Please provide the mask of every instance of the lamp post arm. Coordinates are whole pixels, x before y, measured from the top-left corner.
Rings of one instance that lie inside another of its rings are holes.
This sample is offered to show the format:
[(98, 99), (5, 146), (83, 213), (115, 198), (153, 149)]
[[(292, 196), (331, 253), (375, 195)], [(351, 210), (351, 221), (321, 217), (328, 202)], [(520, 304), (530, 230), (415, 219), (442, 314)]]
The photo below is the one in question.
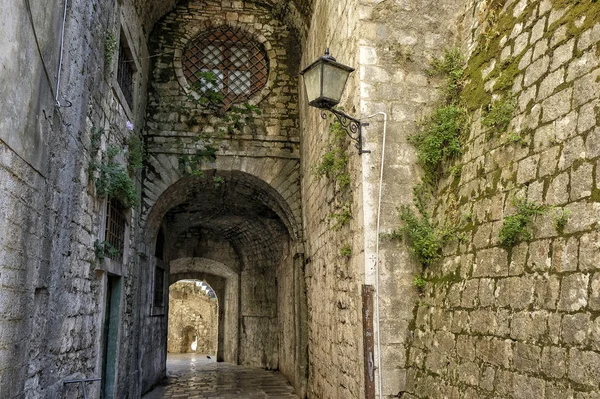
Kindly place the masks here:
[[(360, 155), (364, 153), (370, 153), (371, 151), (362, 149), (362, 126), (367, 126), (369, 123), (363, 123), (359, 120), (347, 114), (340, 110), (336, 109), (332, 107), (326, 110), (334, 114), (350, 139), (355, 142), (355, 145), (358, 150)], [(327, 117), (325, 110), (321, 110), (321, 117), (325, 120)]]

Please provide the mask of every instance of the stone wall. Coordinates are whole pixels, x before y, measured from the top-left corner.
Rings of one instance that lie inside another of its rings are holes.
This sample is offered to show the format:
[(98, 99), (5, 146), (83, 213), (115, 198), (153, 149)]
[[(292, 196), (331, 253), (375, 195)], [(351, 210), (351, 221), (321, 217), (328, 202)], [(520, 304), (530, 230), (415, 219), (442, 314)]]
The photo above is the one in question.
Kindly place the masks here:
[[(318, 111), (307, 106), (303, 88), (300, 104), (302, 127), (302, 197), (306, 199), (304, 207), (304, 222), (307, 259), (306, 274), (309, 320), (309, 375), (308, 398), (359, 398), (363, 396), (362, 341), (360, 287), (362, 283), (361, 258), (361, 215), (360, 198), (353, 194), (359, 183), (359, 158), (350, 143), (346, 142), (342, 148), (343, 152), (349, 154), (349, 163), (346, 169), (352, 178), (351, 186), (344, 188), (326, 176), (319, 178), (312, 171), (320, 164), (332, 138), (329, 133), (332, 120), (323, 121)], [(347, 65), (356, 65), (359, 32), (355, 18), (358, 1), (316, 1), (307, 38), (304, 43), (302, 67), (307, 66), (324, 53), (326, 47), (330, 48), (331, 53), (338, 61)], [(353, 99), (359, 85), (355, 73), (345, 98)], [(349, 99), (344, 105), (348, 112), (356, 113), (358, 104)], [(338, 223), (334, 215), (345, 215), (352, 215), (348, 222)], [(340, 255), (342, 247), (351, 248), (352, 255)]]
[[(464, 21), (464, 52), (469, 56), (462, 98), (473, 120), (462, 154), (455, 164), (462, 164), (462, 174), (442, 179), (436, 198), (436, 214), (439, 225), (454, 226), (459, 239), (446, 245), (443, 259), (427, 271), (425, 292), (419, 304), (408, 362), (410, 367), (407, 385), (408, 397), (531, 398), (589, 398), (598, 396), (600, 354), (599, 350), (598, 287), (598, 224), (600, 220), (597, 172), (599, 152), (598, 104), (600, 65), (597, 43), (600, 38), (600, 7), (592, 1), (571, 2), (543, 1), (470, 2)], [(518, 236), (514, 246), (499, 239), (508, 217), (520, 213), (515, 204), (515, 196), (530, 205), (545, 205), (545, 209), (534, 216), (527, 233)], [(506, 130), (489, 124), (491, 111), (500, 104), (515, 105)]]
[[(167, 348), (168, 353), (184, 353), (193, 352), (215, 356), (217, 352), (217, 335), (218, 331), (217, 300), (212, 298), (193, 282), (181, 281), (170, 286), (169, 291), (169, 332)], [(196, 348), (194, 351), (191, 346), (192, 342), (196, 342)]]
[[(139, 59), (139, 94), (144, 93), (144, 60), (146, 55), (135, 14), (128, 3), (116, 8), (102, 0), (70, 4), (67, 9), (61, 78), (58, 88), (57, 81), (64, 2), (50, 2), (43, 5), (31, 2), (31, 19), (25, 2), (6, 5), (0, 29), (2, 40), (1, 77), (4, 105), (0, 114), (1, 177), (2, 195), (0, 201), (0, 281), (2, 294), (0, 316), (0, 397), (72, 398), (79, 389), (75, 386), (64, 386), (64, 379), (100, 377), (102, 366), (102, 333), (106, 280), (105, 265), (96, 259), (93, 242), (104, 239), (103, 218), (105, 200), (96, 195), (89, 170), (91, 157), (101, 157), (108, 145), (124, 145), (131, 133), (124, 126), (129, 119), (139, 126), (143, 97), (138, 98), (138, 108), (127, 115), (113, 90), (114, 80), (113, 65), (105, 65), (105, 42), (109, 31), (119, 38), (121, 19), (128, 28), (133, 47)], [(133, 354), (135, 315), (132, 307), (136, 301), (134, 267), (122, 266), (123, 286), (121, 314), (117, 397), (136, 396), (137, 384), (126, 384), (136, 380), (137, 359)], [(105, 130), (98, 154), (91, 147), (92, 126)], [(92, 395), (98, 395), (100, 385), (94, 384), (89, 387)], [(132, 213), (130, 236), (132, 242), (135, 236)]]
[[(328, 46), (338, 61), (358, 69), (351, 76), (342, 105), (348, 113), (370, 124), (363, 129), (366, 153), (359, 156), (348, 140), (349, 169), (352, 179), (351, 194), (341, 192), (336, 184), (316, 177), (312, 173), (328, 149), (328, 122), (320, 121), (318, 113), (301, 101), (303, 128), (303, 196), (306, 200), (305, 217), (307, 252), (311, 262), (307, 267), (311, 318), (311, 376), (309, 392), (315, 397), (362, 397), (364, 393), (363, 331), (361, 295), (363, 284), (377, 286), (377, 221), (380, 169), (382, 153), (383, 114), (366, 119), (379, 111), (387, 114), (386, 156), (384, 166), (380, 233), (388, 232), (398, 225), (396, 207), (412, 202), (412, 186), (419, 180), (414, 151), (407, 142), (407, 137), (418, 130), (418, 122), (439, 98), (440, 79), (431, 78), (426, 72), (432, 59), (436, 58), (456, 40), (456, 20), (461, 12), (454, 1), (435, 2), (411, 1), (398, 2), (347, 1), (333, 3), (317, 2), (304, 51), (303, 65), (307, 65)], [(404, 390), (407, 365), (408, 333), (417, 296), (412, 281), (417, 268), (404, 244), (388, 241), (379, 241), (379, 298), (381, 319), (383, 395), (393, 397)], [(341, 205), (350, 200), (352, 217), (347, 227), (338, 230), (331, 215), (340, 212)], [(350, 243), (353, 252), (349, 260), (340, 255), (340, 249)], [(376, 374), (375, 388), (379, 392), (379, 378)], [(373, 361), (378, 369), (376, 346)]]

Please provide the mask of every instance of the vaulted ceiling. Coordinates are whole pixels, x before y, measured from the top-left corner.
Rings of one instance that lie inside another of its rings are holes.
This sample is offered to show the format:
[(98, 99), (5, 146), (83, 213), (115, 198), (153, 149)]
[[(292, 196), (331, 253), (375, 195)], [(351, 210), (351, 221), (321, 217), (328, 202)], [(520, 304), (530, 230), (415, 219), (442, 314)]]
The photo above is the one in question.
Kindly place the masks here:
[[(252, 2), (264, 7), (273, 9), (274, 16), (283, 21), (288, 20), (296, 20), (294, 25), (301, 23), (306, 26), (310, 20), (315, 0), (244, 0), (247, 2)], [(204, 0), (133, 0), (134, 3), (143, 22), (144, 31), (149, 34), (157, 21), (174, 8), (176, 7), (177, 3), (184, 2), (200, 2)], [(293, 26), (303, 32), (302, 26)], [(303, 21), (297, 21), (298, 17)]]

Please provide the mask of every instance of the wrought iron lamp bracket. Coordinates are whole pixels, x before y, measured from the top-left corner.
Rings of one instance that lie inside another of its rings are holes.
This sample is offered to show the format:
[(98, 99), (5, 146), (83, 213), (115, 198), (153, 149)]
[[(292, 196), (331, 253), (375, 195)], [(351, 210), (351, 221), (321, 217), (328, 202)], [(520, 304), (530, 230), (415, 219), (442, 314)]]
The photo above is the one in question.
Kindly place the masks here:
[(323, 109), (321, 111), (321, 115), (322, 119), (327, 119), (327, 115), (324, 111), (329, 111), (334, 114), (349, 138), (354, 142), (357, 149), (360, 155), (364, 153), (370, 153), (371, 151), (362, 149), (362, 127), (370, 125), (367, 123), (363, 123), (359, 120), (350, 116), (340, 110), (333, 108)]

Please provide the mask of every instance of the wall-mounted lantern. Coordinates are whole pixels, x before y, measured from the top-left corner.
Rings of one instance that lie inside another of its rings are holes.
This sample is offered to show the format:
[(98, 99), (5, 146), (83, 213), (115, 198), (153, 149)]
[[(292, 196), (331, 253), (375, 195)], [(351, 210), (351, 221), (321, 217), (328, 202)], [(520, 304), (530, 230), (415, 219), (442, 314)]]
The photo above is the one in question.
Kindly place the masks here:
[(332, 112), (337, 118), (351, 140), (355, 141), (359, 154), (371, 152), (362, 150), (362, 142), (361, 127), (367, 124), (363, 124), (358, 120), (333, 107), (339, 103), (349, 75), (355, 69), (337, 62), (334, 57), (329, 54), (329, 49), (327, 48), (324, 55), (320, 57), (301, 72), (303, 78), (309, 105), (322, 110), (321, 117), (326, 120), (325, 110)]

